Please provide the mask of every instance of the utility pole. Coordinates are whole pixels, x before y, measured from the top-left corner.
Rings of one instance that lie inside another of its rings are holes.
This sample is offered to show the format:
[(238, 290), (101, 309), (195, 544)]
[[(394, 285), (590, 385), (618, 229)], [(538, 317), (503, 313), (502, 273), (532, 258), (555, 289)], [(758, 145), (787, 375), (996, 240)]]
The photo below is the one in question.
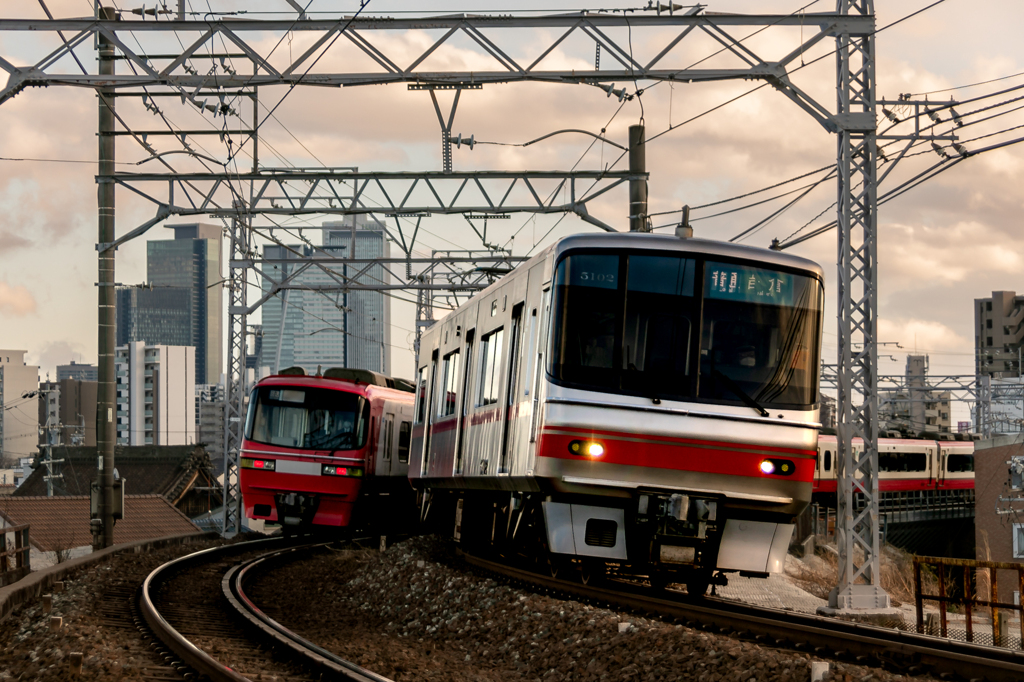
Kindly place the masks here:
[[(630, 179), (629, 184), (629, 226), (630, 231), (648, 232), (649, 228), (647, 224), (648, 201), (648, 189), (646, 179)], [(629, 126), (628, 137), (628, 149), (629, 169), (630, 173), (646, 173), (645, 127), (641, 125)]]
[[(115, 241), (115, 185), (109, 180), (98, 183), (98, 377), (97, 408), (97, 447), (100, 464), (100, 495), (99, 514), (102, 525), (102, 548), (114, 545), (113, 492), (114, 450), (116, 435), (114, 415), (116, 408), (115, 343), (116, 319), (115, 264), (115, 249), (108, 246)], [(115, 172), (115, 144), (114, 89), (100, 87), (98, 91), (98, 157), (99, 175), (109, 179)], [(115, 74), (114, 44), (102, 32), (98, 37), (99, 71), (100, 76)], [(98, 20), (115, 21), (118, 16), (113, 8), (100, 7)]]
[[(47, 497), (54, 497), (53, 481), (62, 477), (59, 473), (55, 473), (55, 465), (62, 463), (64, 460), (53, 460), (53, 446), (58, 444), (61, 427), (58, 416), (50, 406), (59, 404), (60, 394), (60, 389), (59, 385), (40, 391), (46, 411), (46, 421), (44, 429), (45, 445), (45, 453), (43, 463), (45, 470), (44, 480), (46, 481)], [(52, 400), (53, 394), (56, 394), (56, 399)]]

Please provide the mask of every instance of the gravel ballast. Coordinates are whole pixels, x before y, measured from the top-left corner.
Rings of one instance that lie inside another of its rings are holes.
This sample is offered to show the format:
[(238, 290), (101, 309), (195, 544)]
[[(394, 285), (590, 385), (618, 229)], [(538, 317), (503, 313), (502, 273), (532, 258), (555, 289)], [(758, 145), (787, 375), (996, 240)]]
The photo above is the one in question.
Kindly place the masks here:
[[(386, 552), (331, 552), (282, 568), (251, 590), (257, 604), (279, 604), (267, 612), (284, 624), (347, 659), (394, 680), (424, 679), (439, 682), (475, 680), (608, 681), (693, 680), (697, 682), (807, 682), (810, 678), (811, 655), (781, 650), (658, 621), (520, 590), (456, 567), (448, 544), (433, 538), (417, 538), (389, 548)], [(854, 682), (934, 679), (926, 676), (911, 677), (834, 661), (824, 679)]]

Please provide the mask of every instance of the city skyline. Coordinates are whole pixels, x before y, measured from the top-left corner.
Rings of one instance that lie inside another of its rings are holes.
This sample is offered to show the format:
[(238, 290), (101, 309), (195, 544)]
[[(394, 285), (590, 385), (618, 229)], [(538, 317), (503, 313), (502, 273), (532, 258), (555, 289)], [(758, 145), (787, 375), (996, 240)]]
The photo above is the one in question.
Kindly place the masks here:
[[(679, 125), (751, 89), (748, 83), (649, 86), (642, 96), (621, 104), (597, 88), (541, 84), (496, 85), (463, 95), (452, 131), (481, 140), (518, 145), (559, 129), (585, 129), (623, 143), (626, 128), (644, 116), (650, 138), (674, 127), (649, 145), (651, 213), (702, 206), (751, 192), (834, 163), (835, 139), (770, 87), (683, 125)], [(1016, 233), (1024, 168), (1020, 146), (975, 157), (884, 206), (879, 213), (879, 340), (902, 343), (878, 368), (881, 374), (901, 374), (906, 353), (928, 353), (934, 374), (974, 374), (973, 300), (1001, 290), (1023, 290), (1018, 278), (1024, 239)], [(95, 165), (0, 161), (0, 202), (8, 211), (0, 226), (0, 322), (10, 331), (5, 346), (26, 348), (44, 372), (76, 355), (89, 363), (95, 356)], [(274, 113), (287, 127), (268, 121), (265, 134), (274, 148), (296, 166), (340, 165), (379, 170), (440, 168), (437, 121), (428, 97), (398, 86), (325, 93), (298, 87)], [(992, 6), (1003, 20), (993, 25), (951, 3), (940, 4), (878, 33), (878, 96), (895, 99), (901, 92), (930, 97), (936, 103), (967, 99), (1024, 83), (1024, 57), (1011, 30), (1024, 20), (1019, 4), (997, 1)], [(10, 158), (94, 160), (95, 99), (91, 92), (52, 88), (28, 90), (0, 108), (0, 135)], [(456, 168), (600, 168), (618, 157), (616, 149), (579, 136), (561, 135), (528, 147), (485, 145), (454, 150)], [(593, 229), (575, 218), (514, 216), (512, 220), (490, 223), (489, 239), (521, 255), (541, 248), (558, 236)], [(786, 237), (819, 214), (828, 222), (835, 183), (824, 183), (807, 201), (770, 221), (743, 243), (761, 246)], [(712, 219), (713, 208), (694, 211), (696, 236), (727, 240), (769, 216), (781, 203)], [(411, 376), (412, 305), (395, 296), (392, 323), (393, 375)], [(421, 250), (458, 248), (473, 238), (463, 219), (424, 219)], [(823, 264), (827, 275), (828, 320), (835, 315), (835, 235), (830, 233), (792, 249)], [(117, 282), (143, 281), (146, 242), (138, 239), (118, 249)], [(815, 98), (827, 104), (834, 102), (834, 60), (808, 63)], [(708, 11), (790, 13), (803, 5), (790, 2), (733, 2), (709, 4)], [(118, 234), (151, 218), (150, 206), (119, 194)], [(928, 4), (895, 2), (876, 5), (878, 27), (886, 27)], [(625, 202), (610, 199), (590, 210), (624, 230)], [(889, 185), (934, 163), (940, 157), (931, 154), (904, 160)], [(823, 339), (826, 360), (836, 354), (836, 327), (828, 321)], [(143, 157), (134, 146), (119, 141), (119, 159), (131, 164)], [(83, 11), (71, 2), (52, 2), (56, 16), (76, 16)], [(28, 48), (12, 43), (2, 48), (5, 57), (20, 63)], [(38, 267), (43, 251), (64, 276), (57, 280)], [(816, 3), (808, 11), (832, 12), (833, 4)], [(45, 202), (45, 196), (60, 191), (62, 202)], [(474, 3), (476, 12), (492, 10), (492, 3)], [(312, 226), (296, 220), (286, 223), (293, 230)], [(25, 7), (26, 16), (42, 16), (37, 8)], [(406, 7), (395, 2), (373, 11)], [(444, 57), (457, 64), (458, 52)]]

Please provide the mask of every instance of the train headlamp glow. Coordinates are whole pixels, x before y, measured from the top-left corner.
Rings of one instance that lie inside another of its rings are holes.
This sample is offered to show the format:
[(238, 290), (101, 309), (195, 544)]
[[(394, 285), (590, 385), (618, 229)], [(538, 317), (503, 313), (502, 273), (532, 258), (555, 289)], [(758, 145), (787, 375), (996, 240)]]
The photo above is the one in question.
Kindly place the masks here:
[(249, 458), (240, 458), (240, 468), (259, 469), (269, 471), (275, 471), (276, 467), (276, 463), (275, 460), (264, 460)]
[(605, 449), (602, 443), (594, 441), (588, 441), (574, 440), (569, 445), (569, 450), (573, 455), (586, 456), (594, 458), (599, 458), (605, 454)]
[(795, 471), (795, 465), (792, 461), (779, 459), (765, 459), (760, 462), (759, 467), (761, 472), (766, 475), (776, 475), (787, 476), (792, 475)]
[(363, 469), (358, 467), (344, 466), (339, 466), (324, 464), (322, 468), (322, 475), (329, 476), (362, 477), (363, 475)]

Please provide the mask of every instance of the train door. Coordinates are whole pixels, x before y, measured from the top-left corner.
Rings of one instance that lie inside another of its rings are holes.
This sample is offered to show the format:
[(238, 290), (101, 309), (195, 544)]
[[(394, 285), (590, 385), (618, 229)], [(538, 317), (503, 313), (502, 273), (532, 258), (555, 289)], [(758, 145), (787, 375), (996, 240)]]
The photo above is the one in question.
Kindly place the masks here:
[(541, 316), (538, 334), (537, 352), (533, 376), (533, 390), (530, 429), (530, 442), (535, 444), (537, 437), (537, 432), (539, 420), (541, 384), (544, 373), (545, 359), (545, 353), (547, 349), (547, 341), (549, 337), (548, 328), (550, 316), (550, 288), (543, 290), (541, 308)]
[(434, 420), (434, 410), (435, 388), (437, 372), (438, 359), (439, 353), (437, 349), (432, 352), (429, 373), (427, 377), (427, 385), (424, 420), (424, 430), (421, 475), (425, 476), (427, 474), (431, 448), (431, 435), (432, 427)]
[(393, 456), (392, 452), (394, 424), (394, 414), (383, 414), (381, 424), (381, 431), (379, 439), (379, 448), (376, 467), (378, 476), (388, 476), (392, 475), (392, 466)]
[(515, 419), (514, 408), (517, 402), (517, 389), (520, 364), (522, 315), (525, 304), (521, 303), (513, 306), (511, 321), (511, 333), (508, 347), (509, 351), (508, 357), (504, 423), (502, 437), (501, 455), (499, 473), (509, 473), (509, 453), (513, 451), (514, 443), (512, 443), (514, 431), (512, 427)]
[(469, 431), (469, 413), (471, 389), (471, 379), (472, 375), (475, 329), (467, 330), (466, 339), (466, 355), (460, 407), (454, 474), (463, 474), (463, 456), (466, 438)]
[(936, 456), (936, 449), (932, 447), (927, 447), (926, 449), (928, 464), (927, 482), (930, 487), (939, 481), (942, 455)]
[(939, 455), (937, 459), (938, 463), (938, 469), (936, 477), (936, 484), (937, 488), (941, 488), (945, 487), (948, 468), (948, 459), (949, 449), (941, 447), (938, 449)]

